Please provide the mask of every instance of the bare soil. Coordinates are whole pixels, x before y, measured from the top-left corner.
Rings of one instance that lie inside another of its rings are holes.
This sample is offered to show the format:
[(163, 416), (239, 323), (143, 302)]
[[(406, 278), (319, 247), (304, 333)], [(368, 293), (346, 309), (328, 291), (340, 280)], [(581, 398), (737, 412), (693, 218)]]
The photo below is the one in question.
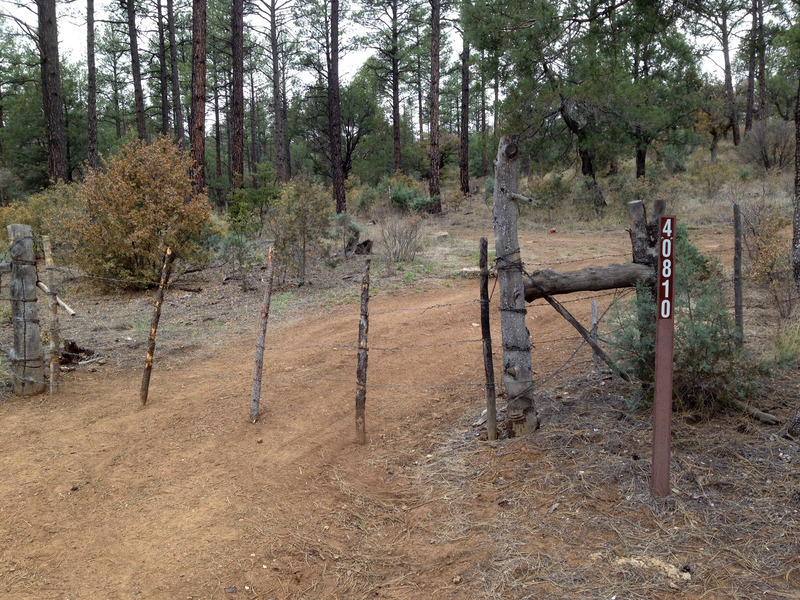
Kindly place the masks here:
[[(542, 429), (527, 438), (485, 442), (485, 429), (473, 425), (484, 407), (477, 279), (450, 275), (476, 262), (478, 237), (491, 232), (452, 223), (417, 263), (398, 270), (377, 260), (373, 266), (366, 446), (355, 445), (354, 407), (360, 259), (320, 268), (303, 288), (284, 286), (273, 296), (260, 421), (252, 424), (248, 416), (261, 289), (242, 291), (238, 282), (222, 283), (222, 269), (184, 277), (183, 286), (201, 291), (169, 290), (162, 319), (148, 406), (140, 407), (138, 397), (153, 294), (102, 295), (66, 280), (60, 285), (79, 316), (64, 322), (65, 334), (103, 358), (64, 374), (58, 395), (19, 399), (6, 394), (0, 406), (0, 597), (12, 599), (349, 599), (374, 598), (419, 599), (800, 598), (798, 443), (783, 436), (785, 428), (761, 425), (740, 412), (713, 415), (677, 414), (673, 418), (672, 493), (667, 500), (650, 499), (648, 487), (651, 434), (649, 413), (630, 411), (631, 386), (594, 370), (590, 351), (581, 345), (576, 332), (548, 306), (537, 302), (529, 310)], [(521, 248), (531, 267), (579, 268), (589, 263), (624, 262), (630, 246), (625, 231), (555, 232), (527, 231)], [(796, 405), (796, 372), (765, 381), (757, 406), (787, 420)], [(702, 247), (727, 261), (733, 244), (728, 230), (702, 230)], [(586, 324), (593, 296), (604, 311), (613, 294), (580, 294), (565, 298), (566, 305)], [(500, 379), (499, 315), (493, 305), (496, 370)], [(11, 326), (4, 325), (0, 334), (7, 345)], [(750, 325), (755, 339), (765, 327)]]

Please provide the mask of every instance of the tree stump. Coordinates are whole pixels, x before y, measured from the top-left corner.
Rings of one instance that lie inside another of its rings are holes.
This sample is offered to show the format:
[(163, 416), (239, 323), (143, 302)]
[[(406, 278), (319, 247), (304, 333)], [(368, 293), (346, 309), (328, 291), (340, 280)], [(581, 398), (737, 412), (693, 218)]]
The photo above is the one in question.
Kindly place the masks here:
[(510, 436), (526, 435), (536, 430), (539, 426), (534, 402), (530, 335), (526, 325), (525, 291), (523, 272), (517, 228), (518, 208), (514, 196), (517, 190), (517, 160), (518, 154), (517, 135), (502, 137), (499, 145), (495, 168), (494, 201), (493, 209), (498, 281), (500, 292), (501, 325), (503, 352), (503, 379), (507, 395), (507, 412)]
[(10, 291), (14, 337), (14, 345), (11, 358), (15, 394), (23, 396), (27, 396), (41, 393), (48, 387), (44, 380), (44, 354), (41, 341), (37, 302), (37, 279), (32, 231), (30, 226), (16, 224), (7, 226), (10, 243), (10, 253), (12, 262)]

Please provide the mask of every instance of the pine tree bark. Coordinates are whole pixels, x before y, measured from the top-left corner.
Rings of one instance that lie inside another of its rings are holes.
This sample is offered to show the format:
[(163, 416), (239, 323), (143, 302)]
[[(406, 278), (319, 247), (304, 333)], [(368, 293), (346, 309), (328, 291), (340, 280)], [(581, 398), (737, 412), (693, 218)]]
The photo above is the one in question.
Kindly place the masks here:
[(170, 50), (170, 63), (172, 95), (172, 103), (174, 127), (175, 136), (178, 143), (182, 148), (185, 142), (185, 136), (180, 86), (176, 34), (175, 27), (174, 0), (167, 0), (166, 6), (167, 12), (167, 21), (168, 35)]
[[(5, 126), (4, 119), (3, 106), (2, 85), (0, 85), (0, 168), (6, 168), (6, 160), (3, 131)], [(0, 182), (0, 206), (4, 207), (9, 205), (9, 195), (8, 186), (4, 177)]]
[(267, 7), (270, 17), (270, 39), (272, 78), (273, 111), (274, 119), (275, 159), (276, 181), (280, 183), (289, 179), (285, 163), (284, 150), (284, 131), (283, 106), (281, 88), (281, 75), (277, 20), (277, 0), (271, 0)]
[(507, 410), (510, 430), (509, 434), (513, 436), (525, 435), (538, 429), (538, 421), (534, 402), (530, 335), (525, 322), (526, 309), (521, 257), (517, 229), (518, 207), (513, 197), (517, 190), (517, 159), (518, 155), (517, 136), (504, 136), (500, 141), (495, 167), (494, 202), (493, 210), (498, 280), (500, 295), (501, 322), (503, 353), (503, 378), (507, 394)]
[(192, 26), (193, 24), (192, 45), (192, 115), (190, 144), (193, 166), (192, 176), (193, 192), (196, 196), (204, 193), (205, 185), (205, 105), (206, 83), (206, 55), (207, 7), (206, 0), (193, 0)]
[(97, 167), (98, 152), (97, 145), (97, 105), (96, 94), (97, 90), (96, 75), (95, 44), (94, 15), (94, 0), (87, 0), (87, 98), (87, 164), (92, 170)]
[(440, 0), (429, 0), (431, 7), (431, 47), (430, 124), (430, 168), (429, 193), (431, 200), (429, 212), (433, 214), (442, 213), (440, 182), (440, 142), (439, 119), (440, 53), (441, 13)]
[(732, 80), (732, 71), (730, 57), (730, 33), (728, 25), (727, 12), (723, 12), (720, 16), (720, 34), (722, 45), (724, 64), (725, 107), (726, 111), (726, 115), (732, 128), (734, 145), (738, 146), (741, 140), (736, 103)]
[(136, 18), (134, 0), (121, 0), (122, 7), (126, 10), (130, 50), (131, 56), (131, 66), (134, 91), (135, 110), (137, 129), (137, 135), (140, 140), (147, 140), (147, 131), (141, 73), (140, 58), (138, 48), (138, 36), (136, 26)]
[(256, 175), (258, 163), (260, 159), (259, 155), (258, 136), (259, 122), (258, 107), (256, 103), (256, 96), (253, 70), (249, 72), (250, 94), (250, 127), (251, 147), (250, 158), (251, 164), (250, 168), (252, 175), (253, 187), (258, 187), (258, 183)]
[(243, 187), (244, 163), (244, 77), (243, 54), (243, 0), (233, 0), (232, 29), (232, 58), (233, 62), (232, 85), (232, 147), (231, 151), (232, 157), (232, 178), (231, 185), (234, 190)]
[(758, 19), (758, 70), (759, 92), (759, 101), (758, 120), (764, 122), (767, 120), (766, 99), (766, 70), (765, 63), (766, 47), (764, 35), (764, 19), (763, 0), (756, 0)]
[(401, 133), (400, 100), (400, 63), (399, 46), (400, 42), (398, 18), (398, 0), (393, 0), (391, 8), (392, 12), (392, 25), (391, 33), (392, 37), (391, 56), (392, 84), (392, 122), (395, 172), (402, 172)]
[(43, 102), (43, 108), (45, 119), (45, 134), (47, 141), (47, 148), (49, 173), (51, 181), (67, 181), (66, 143), (65, 138), (63, 105), (62, 101), (57, 28), (56, 19), (56, 0), (37, 0), (38, 26)]
[(337, 213), (346, 212), (346, 197), (342, 159), (341, 136), (341, 115), (339, 81), (339, 0), (331, 0), (331, 17), (330, 21), (331, 35), (330, 57), (328, 67), (328, 105), (332, 179), (334, 199)]
[(460, 178), (460, 190), (462, 194), (468, 195), (470, 191), (469, 182), (469, 110), (470, 76), (469, 68), (470, 56), (470, 47), (465, 35), (464, 39), (461, 60), (461, 69), (460, 138), (459, 172)]
[(167, 70), (166, 45), (166, 38), (164, 28), (165, 22), (163, 13), (162, 0), (156, 0), (157, 15), (158, 41), (159, 77), (159, 84), (161, 103), (161, 131), (162, 135), (168, 135), (170, 130), (169, 83)]
[(749, 132), (752, 128), (753, 122), (754, 107), (756, 56), (756, 41), (758, 30), (758, 23), (757, 0), (752, 0), (752, 5), (751, 9), (752, 17), (752, 22), (749, 42), (748, 47), (748, 85), (746, 103), (745, 132)]
[(794, 282), (800, 292), (800, 68), (798, 68), (797, 74), (798, 84), (795, 107), (795, 167), (794, 190), (793, 244), (792, 253)]

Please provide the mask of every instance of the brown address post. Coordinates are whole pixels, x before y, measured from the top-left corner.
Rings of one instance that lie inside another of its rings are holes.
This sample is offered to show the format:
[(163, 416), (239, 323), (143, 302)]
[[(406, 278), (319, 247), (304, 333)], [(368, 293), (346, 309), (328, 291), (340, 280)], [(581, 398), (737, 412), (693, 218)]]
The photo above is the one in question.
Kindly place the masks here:
[(660, 235), (659, 246), (658, 281), (656, 316), (655, 388), (653, 416), (653, 450), (650, 488), (652, 497), (664, 498), (669, 495), (670, 483), (671, 412), (672, 404), (674, 333), (674, 305), (675, 257), (674, 252), (675, 216), (661, 216), (659, 226)]

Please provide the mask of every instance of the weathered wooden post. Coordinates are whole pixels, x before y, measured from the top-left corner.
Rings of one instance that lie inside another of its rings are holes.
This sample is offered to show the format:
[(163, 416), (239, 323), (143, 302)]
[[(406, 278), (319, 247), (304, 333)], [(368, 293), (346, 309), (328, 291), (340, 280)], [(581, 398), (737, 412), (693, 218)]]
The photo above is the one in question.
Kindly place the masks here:
[(145, 366), (140, 391), (140, 400), (143, 407), (147, 402), (155, 348), (156, 344), (156, 335), (161, 313), (165, 289), (167, 285), (169, 277), (170, 266), (174, 256), (172, 252), (171, 248), (167, 248), (164, 259), (159, 286), (157, 298), (151, 323), (151, 328)]
[(733, 206), (734, 222), (734, 260), (733, 264), (734, 270), (734, 308), (736, 332), (736, 342), (739, 347), (743, 344), (743, 301), (742, 278), (742, 219), (739, 205), (735, 202)]
[(270, 247), (268, 254), (268, 261), (266, 278), (267, 278), (263, 304), (260, 320), (260, 326), (256, 349), (250, 415), (251, 421), (255, 423), (258, 419), (261, 391), (266, 332), (269, 314), (275, 267), (274, 248)]
[(50, 394), (53, 395), (57, 392), (59, 369), (59, 346), (60, 348), (59, 333), (58, 304), (53, 275), (54, 267), (52, 256), (52, 250), (50, 237), (45, 234), (42, 238), (42, 243), (45, 259), (46, 275), (48, 290), (48, 303), (51, 316), (50, 331), (50, 342), (49, 346), (50, 356)]
[(525, 290), (523, 280), (523, 268), (517, 230), (517, 159), (519, 152), (516, 134), (501, 138), (495, 165), (493, 212), (498, 281), (500, 292), (501, 325), (503, 350), (503, 378), (507, 396), (507, 410), (510, 436), (519, 436), (528, 434), (538, 429), (538, 419), (534, 402), (530, 335), (526, 325)]
[(33, 239), (31, 227), (27, 225), (13, 224), (7, 227), (10, 242), (11, 270), (11, 280), (10, 287), (14, 340), (13, 354), (11, 358), (15, 393), (24, 396), (34, 395), (43, 392), (47, 386), (44, 380), (44, 354), (41, 341), (38, 315), (36, 286), (37, 280)]
[(497, 439), (496, 411), (496, 397), (490, 323), (490, 302), (488, 290), (488, 281), (489, 277), (488, 266), (488, 241), (486, 237), (480, 237), (480, 253), (479, 264), (481, 276), (480, 283), (481, 320), (486, 387), (487, 421), (488, 440), (493, 441)]
[(368, 314), (368, 308), (370, 280), (369, 275), (371, 259), (367, 258), (365, 264), (365, 269), (361, 289), (361, 306), (359, 328), (358, 357), (357, 370), (356, 409), (356, 435), (357, 443), (362, 444), (366, 443), (365, 424), (365, 413), (368, 355), (368, 331), (369, 327)]

